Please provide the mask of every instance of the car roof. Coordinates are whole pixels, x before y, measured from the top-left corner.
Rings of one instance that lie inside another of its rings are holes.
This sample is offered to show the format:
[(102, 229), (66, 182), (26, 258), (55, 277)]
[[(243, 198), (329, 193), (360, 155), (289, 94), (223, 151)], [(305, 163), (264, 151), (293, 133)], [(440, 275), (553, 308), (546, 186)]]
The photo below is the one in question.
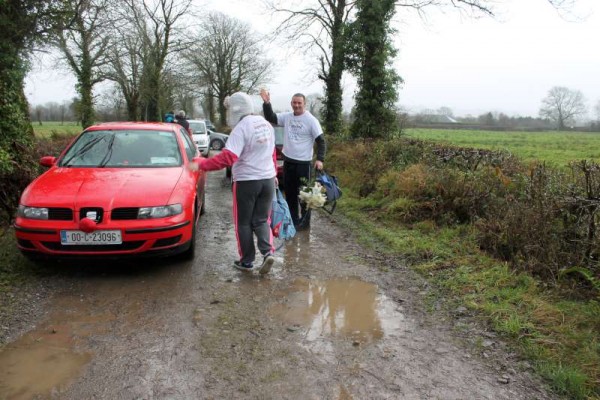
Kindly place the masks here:
[(205, 123), (205, 120), (201, 119), (188, 119), (188, 122), (198, 122)]
[(86, 128), (86, 131), (104, 130), (108, 129), (121, 130), (131, 129), (165, 131), (166, 130), (173, 130), (180, 125), (172, 123), (154, 122), (131, 122), (125, 121), (123, 122), (107, 122), (96, 124)]

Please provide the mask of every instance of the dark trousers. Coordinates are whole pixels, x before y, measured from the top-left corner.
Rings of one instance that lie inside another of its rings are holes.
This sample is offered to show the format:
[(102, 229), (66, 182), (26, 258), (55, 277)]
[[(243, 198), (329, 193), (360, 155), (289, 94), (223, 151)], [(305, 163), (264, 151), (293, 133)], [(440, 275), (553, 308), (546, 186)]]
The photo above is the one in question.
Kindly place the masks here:
[[(299, 195), (300, 187), (307, 185), (310, 179), (311, 167), (311, 163), (298, 163), (285, 160), (284, 163), (284, 188), (286, 200), (294, 223), (297, 227), (301, 221), (303, 226), (308, 226), (310, 223), (310, 210), (307, 211), (305, 206), (300, 207)], [(301, 215), (299, 215), (299, 211), (301, 211)]]
[(270, 212), (275, 189), (274, 179), (264, 179), (266, 180), (244, 181), (235, 182), (233, 189), (235, 201), (233, 207), (235, 227), (238, 244), (238, 250), (241, 262), (250, 263), (255, 260), (255, 247), (253, 234), (256, 235), (258, 249), (263, 256), (274, 251), (271, 230), (269, 223)]

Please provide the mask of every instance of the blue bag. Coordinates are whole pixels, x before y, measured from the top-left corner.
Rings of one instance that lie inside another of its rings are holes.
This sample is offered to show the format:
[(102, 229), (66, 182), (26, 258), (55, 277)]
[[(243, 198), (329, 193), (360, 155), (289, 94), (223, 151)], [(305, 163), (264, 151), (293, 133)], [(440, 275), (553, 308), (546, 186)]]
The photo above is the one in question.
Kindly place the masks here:
[[(323, 208), (327, 212), (331, 214), (334, 212), (336, 205), (337, 200), (342, 196), (342, 192), (338, 185), (337, 178), (321, 170), (316, 170), (316, 181), (318, 182), (325, 188), (326, 192), (327, 199)], [(330, 209), (326, 208), (327, 205), (330, 206)]]
[(276, 188), (274, 197), (272, 202), (271, 217), (271, 229), (274, 237), (284, 240), (289, 240), (295, 236), (296, 232), (287, 203), (280, 190)]

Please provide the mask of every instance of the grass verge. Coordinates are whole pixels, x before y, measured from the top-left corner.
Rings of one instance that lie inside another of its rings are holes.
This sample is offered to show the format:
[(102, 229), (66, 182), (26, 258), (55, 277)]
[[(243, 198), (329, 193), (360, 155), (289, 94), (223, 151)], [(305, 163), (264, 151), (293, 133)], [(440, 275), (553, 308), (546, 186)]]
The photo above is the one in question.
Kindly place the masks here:
[(34, 122), (32, 125), (36, 137), (41, 138), (47, 138), (53, 136), (73, 136), (81, 132), (82, 128), (80, 124), (76, 122), (63, 122), (65, 123), (49, 121), (51, 122), (42, 122), (42, 124), (36, 123)]
[(0, 306), (2, 313), (9, 313), (13, 304), (12, 299), (14, 298), (13, 293), (21, 288), (30, 280), (33, 275), (37, 273), (35, 265), (30, 262), (21, 255), (17, 249), (12, 228), (0, 228), (0, 261), (0, 291)]
[(505, 338), (529, 360), (539, 374), (546, 379), (556, 392), (571, 399), (600, 399), (600, 304), (598, 299), (584, 300), (574, 298), (573, 292), (561, 290), (561, 285), (551, 288), (527, 274), (515, 272), (506, 264), (490, 257), (479, 250), (473, 231), (467, 226), (440, 228), (429, 222), (421, 222), (410, 227), (393, 222), (385, 222), (385, 218), (377, 218), (369, 199), (361, 200), (347, 196), (339, 202), (338, 210), (361, 229), (354, 229), (363, 244), (385, 248), (387, 253), (407, 259), (409, 265), (437, 287), (442, 297), (462, 304), (490, 322), (494, 330)]

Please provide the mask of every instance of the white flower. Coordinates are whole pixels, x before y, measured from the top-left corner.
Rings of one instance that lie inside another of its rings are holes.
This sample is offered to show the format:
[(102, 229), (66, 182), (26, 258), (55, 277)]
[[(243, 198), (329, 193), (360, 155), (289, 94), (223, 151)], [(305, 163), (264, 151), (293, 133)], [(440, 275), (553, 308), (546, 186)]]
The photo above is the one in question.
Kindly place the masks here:
[(305, 203), (308, 209), (323, 207), (325, 203), (327, 198), (324, 189), (320, 183), (316, 182), (315, 181), (314, 186), (310, 187), (306, 186), (302, 187), (299, 196), (301, 202)]

